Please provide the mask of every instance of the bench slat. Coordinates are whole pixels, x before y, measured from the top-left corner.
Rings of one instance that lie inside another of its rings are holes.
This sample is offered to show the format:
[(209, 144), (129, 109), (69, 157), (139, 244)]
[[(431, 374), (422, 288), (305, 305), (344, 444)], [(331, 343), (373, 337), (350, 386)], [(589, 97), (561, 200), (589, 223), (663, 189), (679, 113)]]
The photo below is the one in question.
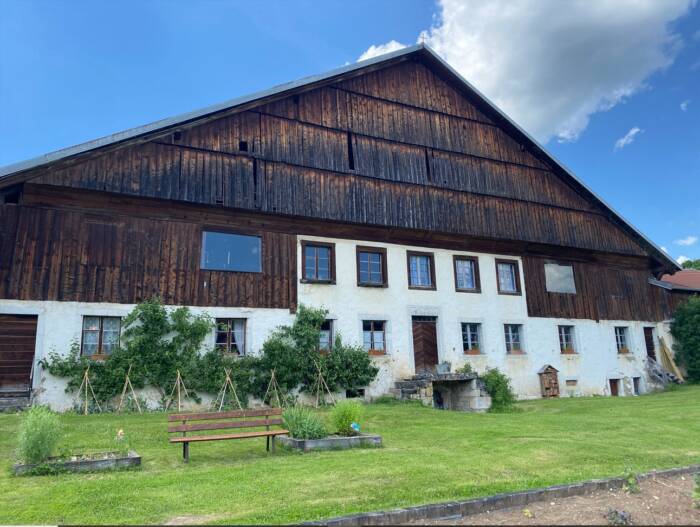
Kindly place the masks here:
[(206, 420), (251, 417), (256, 417), (272, 415), (281, 415), (284, 411), (280, 408), (266, 408), (262, 409), (252, 409), (240, 411), (212, 412), (191, 413), (171, 414), (168, 415), (168, 421), (181, 421)]
[(271, 431), (250, 432), (235, 434), (225, 434), (197, 436), (190, 436), (169, 438), (170, 443), (184, 443), (206, 441), (249, 438), (271, 436), (288, 434), (288, 430), (275, 430)]
[(209, 422), (190, 424), (181, 424), (168, 427), (168, 433), (179, 432), (187, 432), (205, 430), (234, 429), (237, 428), (247, 428), (267, 426), (283, 425), (283, 419), (261, 419), (263, 420), (241, 421)]

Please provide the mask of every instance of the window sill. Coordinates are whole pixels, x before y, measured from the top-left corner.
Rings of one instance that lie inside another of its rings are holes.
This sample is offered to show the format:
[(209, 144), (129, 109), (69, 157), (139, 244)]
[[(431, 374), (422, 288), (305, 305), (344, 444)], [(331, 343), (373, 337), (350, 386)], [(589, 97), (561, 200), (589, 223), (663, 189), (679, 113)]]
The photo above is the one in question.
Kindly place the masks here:
[(519, 350), (515, 351), (507, 351), (507, 355), (512, 356), (519, 356), (526, 355), (526, 352), (522, 350)]
[(629, 349), (625, 348), (621, 348), (623, 349), (619, 349), (618, 352), (619, 355), (627, 355), (631, 353)]
[(477, 356), (482, 355), (481, 351), (478, 349), (473, 349), (471, 350), (464, 350), (463, 353), (464, 355), (473, 356)]
[(379, 289), (388, 287), (388, 283), (359, 283), (358, 281), (357, 285), (358, 287), (375, 288), (379, 288)]
[(433, 291), (437, 290), (436, 289), (436, 286), (414, 286), (410, 285), (409, 284), (408, 289), (413, 290)]
[(512, 296), (522, 296), (522, 292), (518, 291), (514, 292), (510, 292), (500, 291), (499, 289), (498, 293), (499, 295)]
[(304, 284), (309, 284), (330, 285), (335, 285), (337, 281), (333, 280), (318, 280), (306, 279), (304, 278), (299, 281)]
[(95, 361), (104, 361), (110, 356), (106, 354), (95, 354), (93, 355), (82, 355), (90, 360)]
[(481, 290), (477, 288), (478, 289), (464, 289), (456, 288), (455, 290), (456, 292), (465, 293), (475, 293), (480, 294), (481, 292)]
[(567, 349), (565, 350), (561, 350), (561, 354), (564, 355), (577, 355), (577, 352), (573, 349)]
[(371, 356), (377, 356), (377, 357), (386, 355), (386, 351), (382, 350), (368, 350), (368, 354)]
[(329, 350), (325, 349), (319, 349), (318, 352), (321, 356), (328, 356), (330, 352)]

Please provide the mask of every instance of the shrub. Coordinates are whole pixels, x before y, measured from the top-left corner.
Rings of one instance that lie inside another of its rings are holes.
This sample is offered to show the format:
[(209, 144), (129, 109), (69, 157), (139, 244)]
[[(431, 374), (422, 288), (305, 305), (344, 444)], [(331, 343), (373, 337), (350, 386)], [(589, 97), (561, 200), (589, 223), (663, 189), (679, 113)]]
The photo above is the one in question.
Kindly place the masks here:
[(327, 433), (325, 425), (322, 419), (315, 413), (307, 407), (299, 406), (293, 406), (285, 410), (283, 414), (284, 425), (290, 433), (291, 437), (298, 439), (320, 439), (326, 437)]
[(52, 412), (49, 408), (41, 406), (33, 406), (26, 413), (20, 428), (18, 443), (18, 453), (20, 460), (26, 463), (41, 463), (46, 461), (53, 453), (61, 435), (61, 426), (58, 415)]
[(457, 373), (466, 374), (470, 374), (474, 372), (472, 365), (468, 362), (465, 362), (461, 367), (456, 370)]
[(359, 401), (349, 400), (337, 402), (330, 414), (330, 419), (335, 432), (342, 436), (348, 436), (357, 435), (357, 431), (353, 429), (351, 425), (355, 423), (359, 424), (364, 413), (364, 407)]
[(501, 412), (513, 410), (516, 399), (510, 383), (510, 379), (496, 368), (486, 370), (485, 374), (480, 377), (484, 383), (485, 387), (491, 398), (491, 406), (490, 411), (495, 412)]
[(700, 297), (693, 297), (687, 302), (676, 309), (671, 325), (671, 332), (674, 339), (674, 347), (679, 363), (685, 366), (687, 374), (687, 381), (694, 383), (700, 383)]

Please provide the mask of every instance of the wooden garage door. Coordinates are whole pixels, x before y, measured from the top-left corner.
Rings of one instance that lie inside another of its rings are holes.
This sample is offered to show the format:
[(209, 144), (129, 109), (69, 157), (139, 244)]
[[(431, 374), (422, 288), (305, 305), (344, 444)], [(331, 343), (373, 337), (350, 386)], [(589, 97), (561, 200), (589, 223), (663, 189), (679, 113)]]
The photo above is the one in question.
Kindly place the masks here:
[(435, 317), (413, 317), (412, 323), (415, 370), (416, 374), (428, 371), (434, 371), (438, 361), (436, 322)]
[(8, 315), (0, 314), (0, 388), (11, 389), (29, 387), (31, 370), (34, 356), (37, 324), (37, 315)]

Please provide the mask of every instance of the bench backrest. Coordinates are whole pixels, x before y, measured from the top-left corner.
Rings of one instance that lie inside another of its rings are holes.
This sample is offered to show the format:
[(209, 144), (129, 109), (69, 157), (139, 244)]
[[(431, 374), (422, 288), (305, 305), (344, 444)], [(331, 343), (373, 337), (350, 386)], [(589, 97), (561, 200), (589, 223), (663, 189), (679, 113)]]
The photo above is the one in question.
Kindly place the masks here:
[(283, 411), (279, 408), (262, 408), (237, 411), (190, 413), (172, 414), (168, 415), (168, 423), (181, 422), (176, 425), (169, 425), (168, 433), (228, 429), (262, 427), (268, 427), (283, 424), (281, 417)]

